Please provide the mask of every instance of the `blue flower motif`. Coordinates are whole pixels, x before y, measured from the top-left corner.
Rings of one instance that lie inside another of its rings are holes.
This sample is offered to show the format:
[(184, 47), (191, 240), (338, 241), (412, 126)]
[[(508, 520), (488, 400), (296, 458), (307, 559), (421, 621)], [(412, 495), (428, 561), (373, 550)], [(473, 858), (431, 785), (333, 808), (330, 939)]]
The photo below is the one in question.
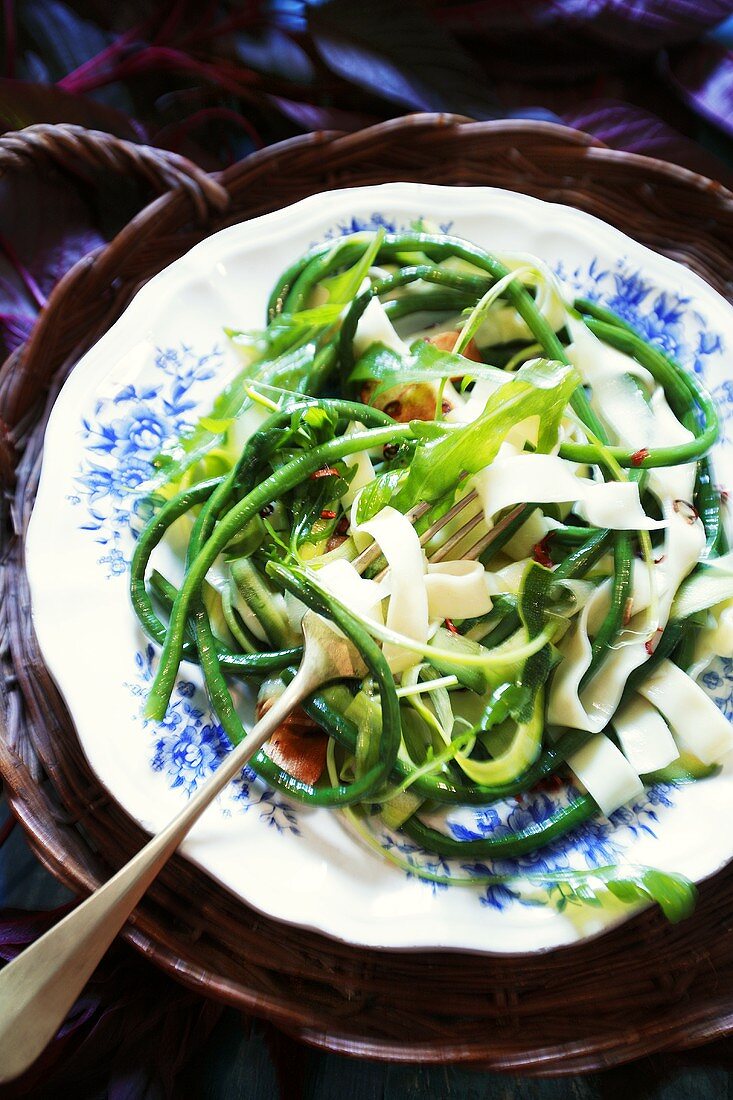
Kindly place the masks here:
[(138, 404), (129, 415), (113, 420), (109, 426), (109, 431), (114, 434), (115, 448), (119, 454), (135, 454), (139, 452), (150, 452), (153, 456), (158, 453), (169, 434), (168, 424), (164, 418), (160, 417), (150, 405)]
[[(553, 872), (599, 867), (619, 862), (628, 839), (643, 834), (654, 837), (658, 807), (670, 807), (674, 804), (672, 787), (659, 785), (646, 792), (643, 800), (632, 806), (620, 808), (610, 819), (599, 816), (539, 851), (514, 859), (496, 859), (489, 862), (462, 863), (461, 868), (466, 874), (479, 880), (494, 875), (506, 876), (541, 875), (551, 881)], [(463, 819), (453, 821), (449, 813), (446, 823), (449, 834), (460, 840), (481, 839), (490, 836), (499, 838), (547, 821), (561, 804), (579, 794), (571, 785), (561, 792), (533, 791), (519, 799), (472, 810), (470, 824)], [(481, 905), (500, 910), (512, 905), (537, 905), (539, 900), (516, 889), (509, 883), (487, 884), (478, 899)], [(410, 859), (421, 866), (434, 857), (413, 848)]]
[(733, 659), (728, 657), (717, 657), (701, 677), (701, 682), (713, 699), (716, 704), (723, 712), (729, 720), (733, 721)]
[(724, 350), (722, 336), (710, 328), (705, 318), (692, 309), (690, 297), (658, 289), (637, 269), (633, 268), (625, 257), (620, 257), (612, 270), (605, 268), (595, 259), (586, 267), (578, 267), (569, 271), (561, 261), (554, 270), (569, 292), (607, 306), (638, 331), (649, 342), (679, 361), (683, 365), (699, 374), (705, 371), (706, 360)]
[(198, 783), (212, 773), (223, 753), (221, 728), (212, 724), (200, 725), (192, 723), (178, 725), (168, 736), (159, 738), (155, 745), (155, 754), (153, 758), (153, 767), (159, 770), (175, 771), (175, 779), (171, 785), (174, 789), (183, 785), (189, 793), (194, 791)]
[(527, 899), (523, 899), (519, 891), (511, 889), (508, 884), (503, 883), (488, 885), (483, 893), (479, 895), (479, 904), (483, 906), (488, 906), (502, 912), (509, 904), (517, 902), (521, 904), (531, 904)]
[[(414, 219), (407, 223), (399, 222), (395, 219), (386, 217), (383, 213), (377, 211), (366, 217), (354, 216), (338, 224), (324, 234), (325, 239), (329, 240), (336, 237), (361, 232), (375, 232), (382, 228), (388, 233), (408, 233), (423, 226), (425, 220), (422, 216)], [(454, 224), (452, 220), (438, 224), (439, 233), (449, 234), (452, 230)], [(313, 244), (319, 243), (314, 240)]]
[(196, 387), (213, 376), (222, 365), (222, 351), (217, 347), (202, 355), (187, 345), (157, 349), (154, 362), (162, 380), (154, 385), (138, 386), (127, 384), (111, 397), (96, 400), (92, 415), (82, 418), (82, 434), (87, 455), (76, 478), (78, 491), (66, 497), (72, 506), (85, 507), (87, 515), (81, 528), (95, 532), (96, 540), (105, 545), (113, 542), (115, 549), (98, 560), (108, 567), (108, 577), (122, 576), (127, 568), (132, 543), (140, 527), (152, 512), (152, 505), (145, 492), (154, 470), (153, 460), (167, 442), (188, 430), (195, 419), (191, 412), (197, 407)]
[(152, 463), (131, 455), (109, 467), (90, 462), (86, 472), (77, 478), (78, 483), (87, 489), (89, 505), (96, 504), (106, 496), (118, 500), (123, 500), (139, 491), (150, 478), (152, 471)]
[[(212, 713), (202, 691), (198, 690), (193, 681), (181, 679), (176, 682), (173, 698), (161, 722), (143, 721), (143, 728), (152, 733), (152, 753), (150, 760), (153, 769), (166, 775), (171, 789), (182, 789), (189, 795), (193, 794), (201, 782), (205, 781), (231, 749), (230, 743)], [(285, 797), (262, 782), (249, 766), (245, 766), (236, 782), (236, 791), (231, 802), (245, 812), (257, 809), (264, 825), (277, 831), (300, 835), (296, 808)], [(142, 698), (154, 676), (155, 651), (150, 644), (135, 654), (136, 679), (124, 684), (135, 698)]]
[[(659, 806), (667, 808), (672, 807), (674, 803), (673, 795), (675, 790), (674, 784), (667, 784), (659, 783), (649, 788), (646, 793), (647, 802), (649, 806)], [(654, 813), (654, 820), (658, 816)]]
[(108, 566), (109, 574), (113, 576), (123, 575), (127, 572), (128, 564), (123, 552), (117, 547), (113, 547), (108, 554), (99, 558), (97, 562)]

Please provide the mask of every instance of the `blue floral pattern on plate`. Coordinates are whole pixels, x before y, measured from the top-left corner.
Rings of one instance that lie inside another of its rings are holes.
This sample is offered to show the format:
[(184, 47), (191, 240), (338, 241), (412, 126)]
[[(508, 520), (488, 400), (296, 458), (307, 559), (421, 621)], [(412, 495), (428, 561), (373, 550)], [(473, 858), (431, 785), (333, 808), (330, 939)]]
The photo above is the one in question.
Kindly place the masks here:
[(68, 499), (72, 505), (81, 507), (86, 512), (81, 528), (90, 532), (105, 552), (99, 559), (110, 577), (123, 575), (128, 570), (134, 524), (145, 519), (144, 487), (154, 472), (153, 460), (167, 440), (176, 438), (194, 423), (199, 402), (197, 391), (201, 384), (213, 378), (223, 362), (223, 352), (218, 346), (201, 355), (185, 344), (175, 348), (163, 348), (156, 351), (154, 366), (160, 377), (156, 384), (142, 387), (127, 385), (109, 397), (99, 398), (89, 416), (83, 418), (81, 432), (87, 457), (76, 479), (76, 490)]
[[(207, 704), (203, 693), (192, 680), (179, 679), (164, 719), (157, 724), (142, 719), (143, 728), (152, 730), (154, 739), (151, 763), (154, 770), (165, 773), (172, 789), (181, 788), (189, 796), (215, 771), (221, 759), (231, 750), (231, 746)], [(233, 785), (233, 803), (246, 812), (258, 808), (260, 819), (276, 831), (300, 835), (296, 813), (291, 803), (259, 779), (251, 768), (246, 765)], [(143, 701), (154, 676), (155, 651), (149, 643), (143, 651), (138, 651), (135, 656), (137, 678), (125, 685), (133, 695)]]
[(380, 212), (374, 212), (368, 217), (360, 217), (354, 216), (346, 221), (337, 223), (334, 227), (324, 234), (324, 239), (328, 240), (341, 236), (358, 232), (376, 232), (382, 229), (387, 233), (408, 233), (418, 231), (437, 231), (443, 234), (448, 234), (452, 232), (454, 223), (450, 221), (436, 224), (429, 223), (422, 217), (415, 218), (408, 223), (401, 222), (395, 219), (386, 217)]
[(610, 309), (640, 332), (644, 338), (694, 372), (704, 374), (707, 358), (724, 350), (721, 336), (710, 329), (705, 319), (692, 307), (690, 298), (667, 291), (661, 291), (624, 257), (620, 257), (613, 267), (607, 267), (596, 260), (581, 268), (568, 269), (562, 261), (553, 267), (566, 292), (595, 302)]
[[(474, 861), (466, 863), (439, 857), (424, 850), (401, 834), (389, 831), (378, 831), (379, 839), (387, 851), (397, 855), (420, 871), (439, 876), (463, 876), (480, 880), (492, 875), (519, 877), (532, 874), (552, 876), (553, 872), (593, 869), (618, 862), (628, 840), (641, 833), (654, 837), (659, 807), (670, 808), (674, 805), (674, 786), (658, 785), (646, 791), (644, 798), (633, 805), (618, 810), (609, 818), (599, 816), (572, 833), (559, 839), (539, 852), (516, 859), (497, 859), (490, 862)], [(535, 790), (515, 799), (506, 800), (487, 807), (449, 812), (442, 820), (438, 815), (430, 823), (459, 840), (483, 839), (492, 836), (505, 836), (531, 825), (543, 824), (559, 806), (578, 793), (572, 786), (554, 789), (552, 796), (546, 790)], [(512, 887), (511, 882), (484, 885), (478, 896), (479, 904), (501, 910), (509, 904), (538, 905), (537, 898)], [(434, 892), (448, 888), (445, 884), (421, 877), (415, 876)]]
[[(159, 349), (154, 360), (158, 381), (141, 389), (130, 385), (99, 401), (81, 424), (86, 456), (69, 501), (83, 512), (82, 526), (104, 550), (99, 559), (109, 578), (120, 578), (127, 570), (136, 527), (146, 518), (143, 488), (153, 470), (152, 461), (162, 444), (184, 431), (201, 411), (199, 389), (223, 363), (219, 347), (202, 353), (185, 345)], [(568, 270), (560, 263), (555, 269), (567, 293), (586, 297), (609, 307), (689, 369), (704, 375), (707, 359), (723, 350), (721, 337), (709, 329), (703, 317), (691, 307), (690, 298), (659, 290), (622, 257), (610, 268), (595, 260), (585, 267)], [(626, 844), (641, 832), (654, 837), (659, 812), (674, 805), (674, 787), (659, 786), (649, 789), (637, 804), (617, 811), (610, 819), (600, 817), (536, 855), (517, 860), (460, 863), (430, 855), (398, 833), (380, 832), (383, 846), (416, 867), (438, 875), (465, 875), (478, 878), (489, 875), (593, 868), (620, 860)], [(152, 727), (151, 767), (165, 774), (171, 786), (190, 793), (213, 771), (229, 746), (201, 691), (192, 681), (180, 679), (164, 721)], [(537, 790), (517, 800), (447, 815), (442, 824), (456, 839), (500, 835), (530, 823), (542, 823), (569, 792)], [(245, 768), (235, 788), (233, 803), (248, 812), (258, 807), (261, 819), (277, 831), (299, 835), (297, 815), (291, 803), (257, 779), (251, 769)], [(714, 662), (701, 681), (722, 710), (733, 719), (733, 660)], [(479, 903), (501, 911), (514, 904), (537, 904), (506, 883), (476, 889)], [(416, 228), (416, 222), (406, 227), (376, 212), (368, 218), (353, 218), (332, 228), (327, 237), (383, 227), (390, 232)], [(153, 673), (154, 651), (149, 645), (136, 654), (136, 677), (126, 685), (135, 696), (143, 696)], [(728, 415), (733, 411), (733, 383), (725, 382), (713, 391)], [(446, 889), (442, 883), (425, 883), (434, 891)], [(440, 232), (451, 232), (452, 222), (439, 226)]]

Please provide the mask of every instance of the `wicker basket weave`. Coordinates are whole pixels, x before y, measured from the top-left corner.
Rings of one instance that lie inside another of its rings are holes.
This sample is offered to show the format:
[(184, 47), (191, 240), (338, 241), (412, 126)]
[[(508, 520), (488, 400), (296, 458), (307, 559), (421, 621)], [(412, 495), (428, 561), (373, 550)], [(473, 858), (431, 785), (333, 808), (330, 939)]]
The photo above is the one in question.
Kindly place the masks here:
[[(733, 300), (733, 195), (713, 182), (668, 164), (606, 149), (578, 132), (545, 123), (473, 123), (453, 117), (420, 114), (351, 135), (315, 134), (269, 147), (214, 178), (175, 156), (69, 126), (37, 127), (0, 139), (0, 172), (54, 168), (72, 182), (103, 170), (136, 175), (165, 193), (146, 208), (104, 249), (78, 263), (57, 286), (29, 341), (0, 370), (0, 471), (6, 487), (6, 537), (0, 582), (0, 770), (12, 805), (44, 865), (78, 893), (89, 892), (138, 849), (146, 837), (100, 787), (81, 751), (68, 714), (41, 660), (30, 623), (28, 588), (23, 568), (23, 535), (34, 499), (46, 418), (59, 387), (84, 350), (117, 318), (139, 285), (209, 233), (329, 188), (399, 180), (501, 186), (584, 209), (697, 272)], [(566, 1073), (604, 1066), (660, 1050), (693, 1045), (733, 1031), (732, 866), (702, 887), (698, 912), (679, 927), (670, 927), (655, 910), (643, 913), (600, 939), (540, 956), (484, 957), (356, 949), (270, 920), (245, 906), (189, 863), (177, 856), (160, 876), (125, 931), (127, 938), (171, 974), (202, 992), (268, 1017), (299, 1038), (336, 1051), (395, 1060), (469, 1062), (539, 1074)]]

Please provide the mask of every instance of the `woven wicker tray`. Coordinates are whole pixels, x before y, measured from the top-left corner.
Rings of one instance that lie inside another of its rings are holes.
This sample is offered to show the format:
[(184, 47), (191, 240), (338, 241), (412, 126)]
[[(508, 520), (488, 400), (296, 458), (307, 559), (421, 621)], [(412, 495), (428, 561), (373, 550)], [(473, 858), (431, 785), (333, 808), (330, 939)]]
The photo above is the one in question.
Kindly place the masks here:
[[(78, 264), (57, 286), (30, 339), (0, 370), (0, 474), (5, 482), (5, 540), (0, 581), (0, 769), (10, 801), (38, 855), (54, 875), (82, 894), (94, 888), (143, 844), (145, 836), (100, 787), (82, 755), (68, 714), (43, 664), (30, 624), (28, 590), (23, 568), (23, 535), (34, 499), (46, 417), (59, 387), (84, 350), (117, 318), (139, 285), (207, 234), (328, 188), (403, 180), (451, 184), (491, 184), (570, 204), (601, 217), (642, 242), (695, 270), (733, 300), (733, 195), (710, 181), (662, 162), (609, 150), (576, 131), (543, 123), (472, 123), (453, 117), (421, 114), (350, 135), (316, 134), (272, 146), (213, 178), (177, 157), (69, 126), (37, 127), (0, 139), (0, 170), (56, 170), (72, 185), (110, 171), (137, 175), (165, 194), (143, 210), (108, 247)], [(246, 907), (189, 863), (176, 857), (161, 875), (123, 934), (135, 945), (185, 984), (272, 1020), (295, 1036), (331, 1050), (390, 1060), (468, 1062), (538, 1074), (570, 1073), (605, 1066), (656, 1051), (694, 1045), (733, 1031), (733, 866), (703, 885), (696, 916), (676, 928), (668, 926), (655, 910), (640, 915), (600, 939), (545, 955), (495, 958), (357, 949), (269, 920)]]

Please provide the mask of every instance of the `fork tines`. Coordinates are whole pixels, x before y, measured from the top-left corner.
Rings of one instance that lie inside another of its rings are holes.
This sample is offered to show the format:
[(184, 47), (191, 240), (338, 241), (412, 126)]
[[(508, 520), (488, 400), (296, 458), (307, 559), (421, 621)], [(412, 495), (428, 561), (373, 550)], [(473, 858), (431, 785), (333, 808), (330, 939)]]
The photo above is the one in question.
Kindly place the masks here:
[[(517, 517), (525, 505), (519, 504), (509, 512), (488, 531), (460, 555), (462, 560), (476, 560), (488, 547)], [(420, 536), (420, 546), (426, 546), (435, 535), (477, 500), (477, 494), (474, 489), (435, 520)], [(436, 563), (446, 559), (484, 518), (482, 511), (478, 510), (440, 547), (429, 556), (430, 563)], [(357, 556), (352, 563), (359, 573), (363, 573), (367, 567), (380, 558), (381, 552), (378, 544), (374, 542)], [(430, 511), (431, 503), (423, 501), (408, 511), (405, 516), (413, 525)]]

